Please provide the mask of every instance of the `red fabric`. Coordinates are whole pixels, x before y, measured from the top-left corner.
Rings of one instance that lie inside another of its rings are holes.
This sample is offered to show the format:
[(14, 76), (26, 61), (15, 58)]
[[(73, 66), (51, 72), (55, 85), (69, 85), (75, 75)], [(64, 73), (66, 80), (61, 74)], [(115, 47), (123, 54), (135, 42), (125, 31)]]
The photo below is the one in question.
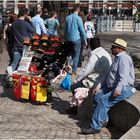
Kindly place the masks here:
[(15, 98), (19, 100), (21, 97), (21, 89), (20, 76), (19, 74), (14, 74), (12, 75), (13, 81), (13, 93)]
[(35, 102), (36, 100), (36, 96), (37, 92), (36, 94), (37, 90), (37, 82), (38, 78), (34, 77), (33, 76), (31, 83), (31, 90), (30, 95), (31, 101)]

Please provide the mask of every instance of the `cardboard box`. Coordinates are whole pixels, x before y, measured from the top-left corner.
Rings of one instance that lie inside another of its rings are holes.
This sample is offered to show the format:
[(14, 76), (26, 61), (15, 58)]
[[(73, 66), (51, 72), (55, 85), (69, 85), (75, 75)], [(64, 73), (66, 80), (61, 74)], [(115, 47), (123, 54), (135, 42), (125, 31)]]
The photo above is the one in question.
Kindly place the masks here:
[(42, 78), (38, 78), (37, 87), (37, 92), (36, 101), (45, 102), (47, 99), (47, 83), (45, 79), (41, 77)]
[(30, 89), (30, 83), (31, 77), (29, 76), (21, 76), (21, 98), (24, 99), (29, 99)]

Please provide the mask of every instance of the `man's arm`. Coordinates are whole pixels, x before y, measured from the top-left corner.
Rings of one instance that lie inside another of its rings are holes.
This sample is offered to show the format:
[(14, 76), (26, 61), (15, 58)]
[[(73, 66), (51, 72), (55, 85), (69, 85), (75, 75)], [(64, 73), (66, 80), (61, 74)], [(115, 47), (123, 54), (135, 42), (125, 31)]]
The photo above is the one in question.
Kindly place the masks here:
[(35, 29), (30, 23), (26, 22), (27, 25), (26, 26), (29, 32), (34, 33), (36, 32)]
[(47, 34), (47, 32), (43, 19), (40, 19), (39, 26), (40, 24), (41, 32)]
[(58, 19), (55, 19), (57, 26), (59, 26), (60, 25)]
[(83, 24), (82, 20), (79, 16), (78, 21), (78, 28), (80, 32), (81, 36), (83, 39), (86, 45), (87, 45), (86, 35)]
[(129, 73), (129, 67), (130, 69), (129, 64), (128, 58), (124, 57), (121, 59), (120, 59), (118, 67), (118, 83), (113, 94), (114, 97), (116, 97), (122, 94), (121, 93), (122, 90), (126, 85), (128, 81)]
[(128, 82), (127, 79), (128, 81), (129, 73), (129, 62), (127, 58), (125, 57), (124, 56), (122, 60), (121, 58), (119, 64), (118, 68), (118, 72), (119, 76), (118, 79), (119, 77), (118, 82), (116, 89), (117, 90), (121, 92), (124, 87), (125, 87)]
[(76, 81), (79, 81), (83, 79), (84, 78), (93, 71), (98, 60), (97, 56), (94, 54), (93, 53), (91, 57), (90, 57), (88, 62), (86, 66), (82, 68), (77, 78), (76, 77)]
[(6, 31), (8, 27), (7, 23), (4, 27), (3, 32), (3, 38), (6, 39)]

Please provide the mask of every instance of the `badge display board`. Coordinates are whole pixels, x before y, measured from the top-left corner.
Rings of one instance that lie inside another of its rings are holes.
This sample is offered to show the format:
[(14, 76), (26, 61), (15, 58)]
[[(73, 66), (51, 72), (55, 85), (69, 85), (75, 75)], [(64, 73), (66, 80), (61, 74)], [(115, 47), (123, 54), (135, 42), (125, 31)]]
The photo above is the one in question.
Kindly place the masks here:
[(21, 60), (20, 61), (17, 71), (20, 72), (24, 72), (28, 73), (29, 68), (33, 57), (34, 52), (32, 51), (27, 50), (29, 49), (24, 49)]

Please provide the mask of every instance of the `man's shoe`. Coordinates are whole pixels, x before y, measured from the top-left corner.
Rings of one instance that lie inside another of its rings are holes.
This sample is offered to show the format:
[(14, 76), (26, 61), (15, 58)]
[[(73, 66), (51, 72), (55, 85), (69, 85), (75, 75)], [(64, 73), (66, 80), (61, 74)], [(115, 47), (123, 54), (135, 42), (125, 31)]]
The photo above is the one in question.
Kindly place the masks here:
[(7, 70), (8, 76), (12, 76), (13, 71), (11, 66), (8, 66), (6, 72)]
[(82, 134), (95, 134), (100, 133), (100, 130), (97, 130), (93, 128), (82, 128), (81, 131)]
[(78, 67), (82, 67), (82, 63), (80, 63), (79, 62)]
[(105, 120), (102, 124), (102, 128), (105, 127), (107, 127), (108, 123), (109, 123), (108, 120), (106, 122)]
[(73, 107), (68, 108), (70, 109), (65, 110), (66, 113), (71, 114), (77, 114), (77, 110), (78, 110), (77, 106), (73, 106)]

